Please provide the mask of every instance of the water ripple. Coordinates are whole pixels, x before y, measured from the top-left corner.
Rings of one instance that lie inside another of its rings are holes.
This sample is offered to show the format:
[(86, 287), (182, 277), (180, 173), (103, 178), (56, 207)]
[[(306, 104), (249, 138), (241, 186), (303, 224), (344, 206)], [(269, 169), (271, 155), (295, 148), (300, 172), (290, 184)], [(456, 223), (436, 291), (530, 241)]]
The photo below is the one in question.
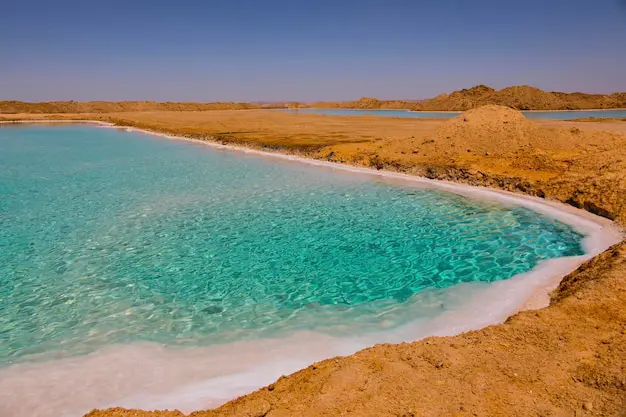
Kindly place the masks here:
[[(85, 353), (113, 343), (153, 341), (169, 344), (208, 344), (306, 330), (357, 334), (384, 326), (398, 326), (415, 317), (399, 313), (404, 305), (427, 289), (444, 289), (463, 282), (490, 282), (526, 272), (544, 259), (581, 254), (580, 235), (564, 225), (523, 208), (508, 208), (447, 193), (376, 181), (358, 175), (219, 152), (194, 145), (170, 142), (112, 130), (65, 126), (5, 128), (10, 140), (0, 140), (0, 344), (0, 363), (10, 363), (32, 355), (61, 350), (64, 356)], [(420, 298), (422, 317), (435, 316), (445, 309), (442, 297)]]

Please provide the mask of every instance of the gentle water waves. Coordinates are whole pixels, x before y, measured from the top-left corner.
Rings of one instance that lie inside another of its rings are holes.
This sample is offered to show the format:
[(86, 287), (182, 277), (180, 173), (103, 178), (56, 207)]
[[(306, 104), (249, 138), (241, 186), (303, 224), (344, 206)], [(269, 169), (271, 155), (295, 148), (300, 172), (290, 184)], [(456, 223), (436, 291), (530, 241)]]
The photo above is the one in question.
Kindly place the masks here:
[[(306, 108), (304, 109), (298, 109), (298, 112), (316, 114), (339, 116), (356, 116), (371, 115), (385, 117), (414, 118), (451, 118), (460, 114), (460, 112), (447, 112), (425, 111), (416, 112), (405, 110), (371, 110), (349, 109), (318, 109)], [(542, 119), (569, 120), (581, 118), (626, 118), (626, 110), (618, 110), (598, 110), (576, 111), (525, 111), (521, 112), (528, 118), (533, 119)], [(295, 110), (285, 110), (291, 112)]]
[[(455, 284), (502, 280), (530, 270), (545, 259), (582, 254), (581, 235), (562, 223), (521, 207), (509, 207), (406, 184), (377, 180), (365, 175), (219, 150), (205, 146), (110, 129), (81, 126), (9, 126), (0, 128), (0, 367), (27, 360), (42, 361), (85, 354), (111, 345), (156, 342), (171, 346), (201, 346), (294, 335), (305, 330), (337, 337), (360, 336), (435, 318), (472, 298), (473, 287), (454, 292)], [(14, 377), (25, 384), (19, 395), (30, 390), (33, 381), (46, 378), (20, 370)], [(108, 361), (103, 370), (117, 362), (124, 372), (147, 357), (145, 351), (126, 366), (120, 357)], [(50, 387), (68, 385), (75, 376), (50, 378)], [(102, 406), (113, 400), (91, 399), (84, 407)], [(44, 388), (32, 400), (35, 405), (49, 389)], [(189, 369), (203, 368), (199, 358)], [(76, 367), (78, 375), (84, 375), (85, 364)], [(107, 380), (95, 392), (106, 392)], [(263, 355), (266, 350), (254, 348), (255, 355)], [(294, 370), (308, 362), (293, 364)]]
[(337, 325), (352, 324), (347, 331), (356, 333), (385, 318), (385, 313), (425, 288), (445, 288), (461, 282), (501, 280), (529, 270), (542, 259), (581, 254), (580, 236), (564, 225), (525, 209), (478, 203), (449, 193), (390, 185), (364, 177), (216, 151), (209, 148), (93, 127), (15, 127), (1, 129), (0, 169), (3, 175), (0, 225), (2, 232), (0, 263), (2, 306), (0, 329), (3, 340), (0, 358), (5, 363), (24, 355), (62, 349), (68, 354), (84, 353), (107, 344), (146, 340), (167, 343), (207, 343), (251, 337), (295, 329), (333, 330)]

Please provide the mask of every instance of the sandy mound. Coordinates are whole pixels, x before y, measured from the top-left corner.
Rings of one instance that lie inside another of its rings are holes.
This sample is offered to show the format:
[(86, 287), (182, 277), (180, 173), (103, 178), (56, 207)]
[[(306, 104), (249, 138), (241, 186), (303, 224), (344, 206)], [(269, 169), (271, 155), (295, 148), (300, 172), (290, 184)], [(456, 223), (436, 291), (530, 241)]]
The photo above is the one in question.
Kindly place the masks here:
[(614, 135), (602, 133), (593, 134), (576, 128), (566, 129), (557, 129), (543, 127), (528, 119), (519, 111), (504, 106), (492, 105), (488, 105), (474, 109), (469, 110), (445, 123), (434, 132), (431, 144), (439, 150), (438, 154), (454, 155), (465, 152), (485, 156), (489, 156), (509, 154), (517, 154), (521, 157), (530, 153), (562, 151), (570, 153), (575, 146), (586, 146), (592, 143), (597, 147), (602, 145), (613, 144), (616, 139)]
[(536, 140), (541, 140), (542, 135), (539, 127), (529, 120), (520, 112), (506, 107), (494, 105), (488, 105), (479, 108), (470, 110), (450, 120), (437, 129), (435, 133), (434, 143), (447, 150), (451, 153), (456, 153), (460, 151), (469, 152), (496, 154), (515, 151), (525, 147), (541, 146)]

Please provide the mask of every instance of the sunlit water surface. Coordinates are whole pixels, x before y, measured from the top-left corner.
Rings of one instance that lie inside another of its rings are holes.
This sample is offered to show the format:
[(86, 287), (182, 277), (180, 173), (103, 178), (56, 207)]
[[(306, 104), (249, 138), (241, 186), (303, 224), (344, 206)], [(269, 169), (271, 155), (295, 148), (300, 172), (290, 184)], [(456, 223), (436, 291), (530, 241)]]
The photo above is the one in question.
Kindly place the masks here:
[[(347, 336), (400, 326), (412, 320), (435, 317), (451, 307), (445, 290), (459, 283), (499, 281), (530, 270), (544, 259), (581, 254), (581, 235), (563, 224), (520, 207), (506, 207), (435, 190), (377, 180), (369, 176), (218, 150), (203, 146), (110, 129), (81, 126), (9, 126), (0, 130), (0, 364), (88, 353), (109, 345), (148, 341), (169, 345), (198, 346), (287, 335), (299, 330)], [(429, 293), (415, 309), (416, 295)], [(413, 299), (412, 309), (402, 308)]]

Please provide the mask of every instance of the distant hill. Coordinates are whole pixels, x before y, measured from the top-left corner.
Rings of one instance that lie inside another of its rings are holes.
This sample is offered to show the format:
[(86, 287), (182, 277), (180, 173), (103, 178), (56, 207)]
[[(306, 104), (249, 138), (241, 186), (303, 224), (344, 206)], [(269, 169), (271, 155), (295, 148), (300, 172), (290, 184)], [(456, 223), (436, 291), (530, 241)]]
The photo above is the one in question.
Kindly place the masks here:
[(590, 109), (602, 109), (626, 107), (625, 93), (617, 93), (609, 95), (578, 93), (547, 92), (531, 86), (514, 86), (505, 88), (501, 90), (495, 90), (481, 84), (471, 89), (456, 91), (448, 95), (439, 96), (421, 103), (421, 110), (457, 110), (462, 111), (485, 105), (492, 104), (505, 106), (520, 110), (567, 110)]
[(268, 107), (249, 103), (220, 102), (210, 103), (174, 102), (132, 101), (113, 102), (97, 101), (88, 102), (62, 101), (35, 103), (16, 101), (0, 101), (0, 113), (104, 113), (119, 112), (142, 111), (192, 111), (215, 110), (236, 110), (265, 108)]
[(626, 93), (616, 93), (608, 95), (597, 94), (549, 92), (530, 86), (514, 86), (496, 90), (485, 85), (479, 85), (472, 88), (455, 91), (449, 94), (443, 94), (430, 99), (419, 101), (384, 101), (365, 97), (355, 101), (343, 102), (321, 102), (313, 103), (310, 107), (321, 108), (402, 109), (433, 111), (463, 111), (490, 104), (506, 106), (519, 110), (571, 110), (594, 109), (626, 108)]
[(101, 113), (143, 111), (192, 111), (215, 110), (233, 110), (299, 107), (369, 109), (403, 109), (421, 111), (463, 111), (491, 104), (505, 106), (520, 110), (569, 110), (626, 108), (626, 92), (605, 95), (599, 94), (548, 92), (529, 86), (514, 86), (496, 90), (485, 85), (479, 85), (472, 88), (455, 91), (449, 94), (442, 94), (433, 98), (424, 100), (381, 100), (369, 97), (364, 97), (354, 101), (338, 102), (322, 101), (307, 105), (293, 101), (244, 103), (226, 102), (205, 103), (179, 102), (130, 101), (114, 102), (97, 101), (87, 102), (63, 101), (34, 103), (15, 101), (0, 101), (0, 113)]
[(363, 97), (358, 100), (343, 102), (329, 102), (327, 101), (315, 102), (308, 107), (319, 108), (341, 108), (364, 109), (407, 109), (412, 110), (419, 102), (416, 100), (412, 101), (408, 100), (392, 100), (382, 101), (375, 98)]

